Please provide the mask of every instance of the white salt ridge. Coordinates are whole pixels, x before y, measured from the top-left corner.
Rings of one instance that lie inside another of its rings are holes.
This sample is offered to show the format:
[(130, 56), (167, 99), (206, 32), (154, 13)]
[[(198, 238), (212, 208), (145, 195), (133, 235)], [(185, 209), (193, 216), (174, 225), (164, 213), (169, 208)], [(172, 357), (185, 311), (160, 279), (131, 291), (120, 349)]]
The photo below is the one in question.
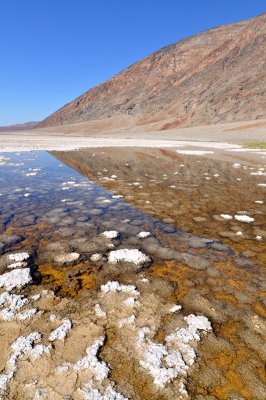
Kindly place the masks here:
[(23, 296), (14, 294), (10, 294), (9, 292), (5, 292), (0, 295), (0, 306), (6, 306), (6, 305), (14, 310), (19, 310), (25, 305), (30, 301)]
[(45, 353), (49, 352), (50, 350), (49, 346), (38, 347), (35, 345), (41, 341), (42, 335), (38, 332), (34, 332), (26, 336), (21, 336), (16, 339), (11, 345), (12, 353), (10, 357), (7, 362), (6, 367), (7, 373), (0, 375), (0, 394), (5, 391), (9, 382), (14, 376), (17, 370), (17, 360), (24, 355), (28, 355), (36, 358), (41, 356)]
[(147, 231), (143, 231), (141, 232), (136, 236), (142, 239), (149, 237), (151, 234), (151, 233)]
[(8, 256), (9, 260), (17, 262), (21, 262), (26, 260), (30, 257), (29, 253), (25, 252), (21, 252), (17, 253), (11, 254)]
[(97, 354), (99, 350), (103, 345), (104, 341), (104, 337), (99, 337), (101, 338), (96, 339), (94, 343), (86, 349), (86, 356), (84, 357), (80, 360), (74, 365), (74, 370), (77, 372), (87, 369), (92, 373), (95, 380), (97, 381), (101, 381), (107, 378), (109, 371), (109, 369), (106, 363), (102, 361), (98, 361)]
[(266, 187), (266, 183), (259, 183), (258, 186), (262, 187)]
[(264, 202), (265, 201), (257, 200), (254, 202), (257, 204), (263, 204)]
[(33, 358), (38, 358), (44, 356), (44, 355), (49, 353), (52, 349), (52, 345), (48, 345), (48, 346), (40, 344), (38, 344), (34, 346), (30, 353)]
[(241, 164), (237, 163), (235, 163), (231, 166), (233, 166), (233, 168), (241, 168)]
[(9, 291), (15, 288), (21, 288), (26, 285), (32, 282), (32, 279), (29, 268), (25, 268), (23, 269), (15, 269), (0, 276), (0, 287), (4, 287), (5, 289)]
[(248, 223), (254, 222), (255, 221), (254, 218), (250, 217), (246, 215), (235, 215), (234, 218), (238, 221)]
[(49, 341), (53, 341), (58, 340), (64, 341), (71, 328), (72, 325), (70, 320), (69, 319), (65, 319), (61, 325), (55, 330), (51, 333), (49, 337)]
[(166, 345), (155, 343), (150, 339), (145, 336), (149, 333), (149, 328), (145, 327), (139, 330), (137, 344), (142, 353), (142, 359), (140, 360), (140, 364), (143, 368), (147, 369), (152, 377), (155, 384), (161, 387), (163, 387), (177, 377), (184, 378), (187, 374), (188, 368), (194, 363), (196, 356), (194, 349), (189, 344), (190, 341), (198, 341), (201, 339), (199, 331), (206, 332), (212, 330), (211, 325), (207, 318), (203, 316), (196, 316), (192, 314), (184, 318), (188, 325), (188, 328), (179, 328), (173, 333), (169, 335), (165, 338)]
[(175, 305), (171, 307), (169, 311), (172, 313), (176, 313), (174, 312), (178, 311), (182, 309), (182, 306), (180, 305)]
[(96, 317), (101, 318), (106, 318), (106, 312), (103, 310), (102, 309), (99, 304), (96, 304), (94, 308), (95, 309), (95, 313)]
[(137, 249), (121, 249), (119, 250), (111, 251), (108, 256), (108, 260), (110, 263), (127, 262), (132, 263), (138, 265), (151, 261), (150, 258)]
[(129, 293), (137, 295), (139, 295), (139, 293), (134, 285), (127, 285), (119, 284), (119, 282), (115, 281), (108, 281), (105, 285), (101, 285), (101, 291), (104, 293), (109, 293), (109, 292), (113, 293), (120, 292)]
[(114, 231), (105, 231), (102, 233), (100, 234), (107, 238), (112, 239), (114, 239), (118, 237), (119, 235), (119, 233), (118, 232), (113, 230)]
[(188, 368), (182, 358), (180, 353), (176, 351), (169, 352), (166, 346), (153, 342), (149, 339), (145, 337), (149, 330), (148, 328), (142, 328), (139, 333), (138, 345), (142, 353), (142, 358), (139, 363), (142, 367), (148, 371), (152, 377), (155, 385), (157, 385), (163, 388), (166, 384), (176, 378), (179, 374), (183, 374), (186, 369)]
[(220, 217), (226, 220), (231, 220), (233, 217), (231, 215), (225, 214), (220, 214)]
[(39, 292), (38, 294), (32, 295), (31, 298), (32, 300), (36, 301), (40, 299), (41, 298), (41, 294)]
[(27, 262), (18, 261), (18, 262), (13, 263), (7, 266), (8, 269), (22, 268), (27, 266)]
[(19, 320), (23, 321), (31, 318), (36, 314), (38, 310), (35, 308), (29, 309), (22, 312), (16, 312), (13, 310), (9, 308), (4, 308), (0, 313), (0, 319), (2, 319), (6, 321)]

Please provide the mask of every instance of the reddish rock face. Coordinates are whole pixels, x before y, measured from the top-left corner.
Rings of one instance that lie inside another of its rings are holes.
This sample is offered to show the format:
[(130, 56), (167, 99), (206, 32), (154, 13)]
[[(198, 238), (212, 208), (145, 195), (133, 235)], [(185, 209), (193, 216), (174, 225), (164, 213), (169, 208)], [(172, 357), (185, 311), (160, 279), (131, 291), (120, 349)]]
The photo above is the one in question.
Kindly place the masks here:
[(206, 125), (215, 123), (266, 118), (266, 13), (253, 19), (212, 29), (163, 48), (132, 65), (102, 84), (93, 88), (56, 112), (39, 124), (40, 127), (64, 125), (124, 115), (132, 116), (135, 125), (144, 125), (150, 123), (159, 123), (159, 129), (171, 129), (179, 126), (198, 125)]

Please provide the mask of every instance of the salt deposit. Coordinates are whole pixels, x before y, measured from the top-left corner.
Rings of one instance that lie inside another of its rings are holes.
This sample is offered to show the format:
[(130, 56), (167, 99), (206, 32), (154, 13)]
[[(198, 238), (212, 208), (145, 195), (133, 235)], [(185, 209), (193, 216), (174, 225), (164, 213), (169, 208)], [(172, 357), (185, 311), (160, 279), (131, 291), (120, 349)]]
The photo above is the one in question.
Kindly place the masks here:
[(149, 233), (151, 232), (143, 231), (141, 232), (136, 236), (142, 239), (149, 237), (151, 234)]
[(114, 239), (118, 237), (119, 235), (120, 234), (116, 231), (105, 231), (100, 235), (104, 235), (103, 236), (110, 239)]
[(118, 249), (120, 250), (111, 251), (108, 256), (108, 261), (111, 263), (126, 262), (135, 264), (140, 265), (151, 261), (150, 258), (137, 249)]
[(225, 214), (220, 214), (220, 217), (226, 220), (231, 220), (233, 217), (231, 215)]
[(51, 333), (49, 337), (49, 341), (53, 341), (58, 340), (64, 341), (71, 328), (72, 325), (70, 320), (69, 319), (65, 319), (61, 325), (55, 330)]
[(107, 365), (104, 361), (99, 361), (97, 357), (97, 354), (99, 350), (103, 345), (104, 341), (104, 337), (100, 337), (90, 346), (86, 349), (86, 356), (84, 357), (80, 360), (74, 365), (74, 370), (79, 372), (85, 369), (89, 369), (92, 374), (94, 379), (97, 381), (101, 381), (107, 378), (109, 370)]
[(248, 223), (254, 222), (255, 221), (254, 218), (250, 217), (246, 215), (235, 215), (234, 218), (238, 221)]
[(31, 276), (30, 269), (29, 268), (26, 268), (22, 269), (15, 269), (2, 275), (0, 275), (0, 287), (4, 287), (5, 289), (9, 291), (15, 288), (21, 288), (26, 285), (32, 282), (32, 278)]
[(105, 318), (106, 316), (106, 312), (102, 310), (102, 309), (99, 304), (96, 304), (94, 310), (95, 308), (95, 313), (96, 317), (101, 318)]
[(18, 253), (10, 254), (8, 257), (11, 261), (20, 262), (27, 260), (30, 256), (29, 253), (25, 252), (20, 252)]
[(119, 282), (115, 281), (108, 281), (105, 285), (101, 285), (101, 291), (104, 293), (114, 292), (112, 293), (118, 292), (131, 293), (136, 295), (140, 294), (139, 293), (134, 285), (127, 285), (119, 284)]

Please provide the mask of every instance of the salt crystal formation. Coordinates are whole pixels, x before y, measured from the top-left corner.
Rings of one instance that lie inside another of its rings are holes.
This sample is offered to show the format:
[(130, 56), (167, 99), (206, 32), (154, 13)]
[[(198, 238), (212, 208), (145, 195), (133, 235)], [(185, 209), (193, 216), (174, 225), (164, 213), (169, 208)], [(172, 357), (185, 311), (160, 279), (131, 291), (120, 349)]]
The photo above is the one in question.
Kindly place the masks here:
[(117, 292), (132, 293), (139, 294), (139, 293), (134, 285), (127, 285), (119, 284), (119, 282), (115, 281), (108, 281), (106, 284), (101, 286), (101, 291), (104, 293), (113, 292)]
[(141, 232), (136, 236), (142, 239), (149, 237), (151, 235), (150, 232), (143, 231)]
[(71, 328), (72, 325), (70, 320), (69, 319), (65, 319), (61, 325), (55, 330), (51, 333), (49, 337), (49, 341), (53, 341), (58, 340), (64, 341)]
[(32, 282), (32, 278), (31, 276), (30, 269), (29, 268), (26, 268), (22, 269), (15, 269), (11, 271), (4, 274), (0, 275), (0, 287), (2, 287), (9, 291), (15, 288), (21, 288), (26, 285)]
[(5, 374), (0, 375), (0, 394), (5, 391), (8, 383), (14, 376), (17, 370), (17, 363), (18, 359), (24, 355), (31, 356), (35, 358), (41, 356), (45, 353), (48, 353), (51, 349), (51, 347), (45, 346), (38, 347), (35, 345), (41, 341), (42, 335), (38, 332), (34, 332), (26, 336), (20, 336), (13, 342), (11, 346), (12, 352), (10, 357), (7, 362), (6, 370)]
[(121, 249), (119, 250), (115, 250), (110, 252), (108, 256), (108, 261), (111, 263), (125, 262), (132, 263), (138, 265), (140, 265), (150, 261), (150, 258), (137, 249)]
[(184, 318), (188, 325), (186, 328), (179, 328), (174, 332), (165, 338), (165, 345), (153, 342), (148, 336), (150, 329), (145, 327), (139, 330), (138, 335), (138, 346), (142, 353), (140, 363), (143, 368), (147, 369), (153, 378), (155, 384), (162, 387), (177, 377), (185, 377), (189, 368), (194, 362), (196, 358), (196, 354), (193, 347), (189, 343), (195, 341), (200, 341), (200, 331), (207, 332), (211, 330), (211, 325), (207, 318), (203, 316), (196, 316), (192, 314)]
[(220, 217), (226, 220), (231, 220), (233, 217), (231, 215), (225, 214), (220, 214)]
[(116, 231), (105, 231), (101, 234), (105, 237), (110, 239), (114, 239), (118, 237), (119, 235), (120, 234)]
[(250, 217), (246, 215), (235, 215), (235, 219), (238, 221), (248, 223), (254, 222), (255, 221), (254, 218)]

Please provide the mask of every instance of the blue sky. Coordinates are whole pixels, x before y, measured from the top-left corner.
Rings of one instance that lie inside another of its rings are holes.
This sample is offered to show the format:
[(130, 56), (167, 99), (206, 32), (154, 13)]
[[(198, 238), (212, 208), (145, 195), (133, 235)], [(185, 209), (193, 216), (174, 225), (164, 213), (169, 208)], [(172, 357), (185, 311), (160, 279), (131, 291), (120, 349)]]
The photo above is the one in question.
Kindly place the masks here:
[(160, 0), (100, 0), (94, 1), (84, 0), (0, 0), (0, 126), (32, 120), (40, 120), (95, 85), (100, 83), (146, 55), (166, 45), (208, 28), (253, 17), (266, 11), (265, 1), (259, 0)]

